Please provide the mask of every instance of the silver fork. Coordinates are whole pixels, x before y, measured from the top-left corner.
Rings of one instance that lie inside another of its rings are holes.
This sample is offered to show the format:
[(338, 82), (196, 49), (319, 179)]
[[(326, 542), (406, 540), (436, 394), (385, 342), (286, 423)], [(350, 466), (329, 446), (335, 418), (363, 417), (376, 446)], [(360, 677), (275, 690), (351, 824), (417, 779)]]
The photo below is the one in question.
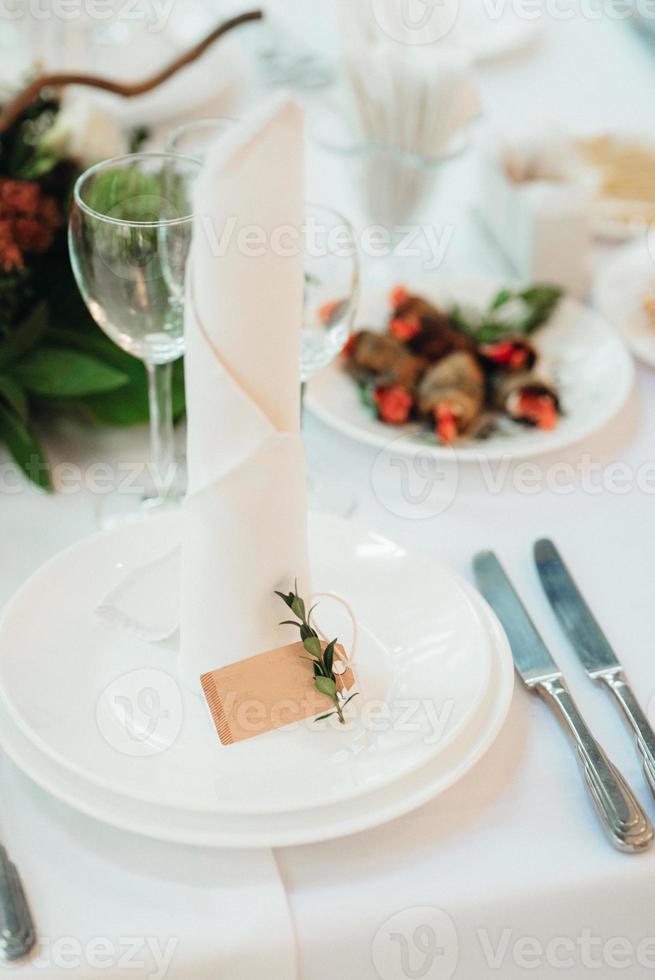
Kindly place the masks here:
[(22, 884), (15, 865), (11, 862), (5, 848), (0, 844), (0, 960), (13, 961), (23, 958), (32, 950), (36, 942), (36, 934), (33, 921)]

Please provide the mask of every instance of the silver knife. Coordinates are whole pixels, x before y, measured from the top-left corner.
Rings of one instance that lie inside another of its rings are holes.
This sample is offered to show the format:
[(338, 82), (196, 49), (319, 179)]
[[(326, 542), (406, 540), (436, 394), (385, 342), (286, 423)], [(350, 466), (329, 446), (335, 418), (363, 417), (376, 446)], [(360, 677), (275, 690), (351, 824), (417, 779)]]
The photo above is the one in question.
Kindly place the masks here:
[(643, 850), (652, 843), (653, 827), (619, 771), (610, 761), (587, 727), (567, 687), (560, 670), (549, 652), (495, 555), (488, 551), (477, 554), (474, 560), (474, 570), (478, 588), (497, 614), (509, 638), (516, 670), (528, 688), (537, 693), (553, 708), (573, 740), (591, 798), (603, 826), (615, 846), (624, 851), (635, 852)]
[(589, 677), (605, 684), (617, 700), (635, 734), (637, 747), (643, 761), (645, 775), (651, 790), (655, 795), (655, 734), (633, 693), (621, 665), (608, 641), (576, 585), (552, 541), (543, 538), (534, 545), (534, 555), (539, 576), (550, 603), (565, 633), (571, 642)]

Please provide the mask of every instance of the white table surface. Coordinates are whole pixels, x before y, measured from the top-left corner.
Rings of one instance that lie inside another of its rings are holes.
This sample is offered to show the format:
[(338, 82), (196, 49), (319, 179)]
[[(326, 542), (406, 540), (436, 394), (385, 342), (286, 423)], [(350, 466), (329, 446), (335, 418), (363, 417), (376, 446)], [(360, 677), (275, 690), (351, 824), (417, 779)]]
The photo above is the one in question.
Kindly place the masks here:
[[(547, 709), (518, 689), (504, 730), (491, 751), (459, 785), (412, 815), (371, 832), (340, 841), (276, 852), (296, 931), (301, 980), (403, 980), (410, 977), (446, 978), (591, 976), (643, 978), (655, 971), (652, 907), (655, 853), (625, 857), (607, 845), (586, 797), (572, 752)], [(526, 464), (460, 467), (458, 493), (444, 513), (395, 514), (400, 487), (370, 483), (376, 451), (356, 444), (310, 419), (307, 429), (309, 455), (346, 474), (358, 496), (357, 521), (437, 557), (469, 576), (471, 555), (482, 546), (496, 549), (522, 590), (589, 721), (650, 812), (655, 815), (631, 740), (606, 695), (592, 687), (564, 642), (542, 596), (531, 561), (531, 542), (548, 534), (558, 541), (621, 657), (645, 707), (655, 695), (653, 648), (653, 572), (655, 543), (655, 377), (639, 369), (635, 393), (621, 417), (582, 446)], [(99, 826), (53, 801), (7, 764), (4, 772), (10, 805), (3, 804), (3, 835), (30, 884), (42, 927), (53, 937), (71, 934), (84, 901), (84, 935), (105, 934), (103, 881), (129, 902), (155, 904), (164, 936), (176, 931), (194, 948), (181, 975), (240, 979), (238, 949), (230, 966), (212, 959), (212, 932), (221, 921), (221, 909), (209, 895), (212, 872), (221, 875), (221, 856), (156, 846)], [(544, 18), (541, 43), (480, 70), (486, 117), (504, 129), (523, 134), (538, 129), (546, 116), (575, 127), (649, 130), (655, 93), (655, 62), (622, 25), (577, 17), (571, 22)], [(47, 557), (95, 529), (95, 497), (86, 491), (47, 497), (21, 484), (16, 490), (6, 458), (0, 455), (0, 603)], [(50, 436), (50, 458), (86, 466), (97, 460), (143, 459), (147, 449), (146, 432), (85, 432), (70, 427)], [(500, 272), (495, 259), (471, 232), (460, 195), (456, 206), (445, 188), (436, 220), (456, 225), (446, 267), (455, 271)], [(310, 151), (308, 197), (343, 206), (347, 195), (336, 163)], [(85, 839), (100, 857), (87, 868), (67, 869), (65, 852), (47, 864), (49, 880), (39, 882), (41, 864), (33, 840), (48, 848), (62, 847), (70, 833)], [(441, 950), (426, 960), (415, 945), (418, 926), (435, 926)], [(130, 885), (135, 862), (143, 864), (137, 899)], [(388, 932), (397, 934), (387, 958), (381, 952)], [(399, 956), (406, 941), (410, 958), (404, 967)], [(242, 855), (243, 878), (247, 881), (249, 855)], [(125, 868), (114, 857), (124, 849)], [(146, 966), (132, 975), (153, 974)]]

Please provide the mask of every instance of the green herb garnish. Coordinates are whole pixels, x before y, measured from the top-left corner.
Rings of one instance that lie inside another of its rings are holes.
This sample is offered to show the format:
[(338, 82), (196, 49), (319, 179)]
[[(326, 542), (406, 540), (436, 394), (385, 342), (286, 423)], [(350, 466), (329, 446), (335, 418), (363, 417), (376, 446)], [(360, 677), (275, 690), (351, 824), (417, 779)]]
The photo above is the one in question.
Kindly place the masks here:
[(494, 298), (486, 310), (479, 311), (468, 307), (456, 306), (451, 310), (449, 316), (454, 327), (472, 338), (478, 343), (495, 343), (515, 334), (530, 334), (550, 318), (561, 298), (562, 290), (558, 287), (546, 285), (536, 285), (517, 292), (504, 288)]
[(345, 724), (343, 710), (352, 699), (357, 696), (357, 691), (346, 698), (341, 695), (337, 687), (338, 680), (334, 672), (334, 657), (337, 639), (332, 640), (324, 647), (317, 632), (310, 624), (313, 607), (306, 613), (304, 600), (293, 591), (287, 594), (277, 591), (275, 593), (287, 606), (297, 618), (297, 620), (285, 620), (279, 625), (292, 625), (298, 627), (305, 651), (310, 655), (309, 659), (313, 666), (315, 687), (321, 693), (330, 698), (334, 705), (335, 710), (323, 714), (314, 720), (319, 721), (337, 715), (340, 723)]

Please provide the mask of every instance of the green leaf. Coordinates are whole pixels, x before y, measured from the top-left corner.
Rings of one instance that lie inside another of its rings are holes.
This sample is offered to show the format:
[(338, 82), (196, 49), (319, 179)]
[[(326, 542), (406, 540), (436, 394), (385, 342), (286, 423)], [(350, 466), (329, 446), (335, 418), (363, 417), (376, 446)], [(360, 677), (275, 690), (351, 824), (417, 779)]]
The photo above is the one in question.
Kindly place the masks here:
[(364, 408), (371, 412), (377, 417), (377, 406), (374, 397), (374, 392), (375, 384), (368, 380), (359, 380), (357, 383), (358, 391), (360, 402)]
[(287, 620), (283, 621), (280, 621), (279, 625), (290, 625), (296, 627), (300, 627), (302, 624), (294, 620)]
[(549, 319), (562, 296), (562, 291), (559, 287), (537, 284), (521, 291), (513, 291), (506, 289), (500, 290), (485, 311), (454, 306), (449, 313), (451, 323), (455, 328), (471, 337), (478, 343), (494, 343), (514, 334), (530, 334)]
[(82, 405), (89, 410), (94, 418), (100, 423), (108, 426), (125, 427), (148, 423), (149, 411), (146, 390), (131, 382), (114, 391), (87, 396), (81, 401)]
[(42, 451), (36, 439), (19, 418), (0, 404), (0, 433), (11, 455), (26, 476), (35, 484), (46, 490), (51, 490), (52, 486), (48, 466)]
[(490, 306), (490, 310), (492, 311), (497, 309), (506, 303), (512, 296), (511, 290), (506, 289), (501, 289), (498, 293), (492, 302)]
[(531, 309), (525, 326), (526, 332), (531, 332), (546, 321), (552, 314), (562, 297), (563, 291), (560, 287), (545, 285), (535, 285), (523, 291), (521, 297)]
[(30, 313), (22, 322), (0, 346), (0, 367), (20, 357), (36, 345), (43, 335), (48, 325), (48, 312), (46, 302), (42, 301), (35, 306)]
[(27, 422), (29, 413), (28, 405), (24, 390), (15, 380), (8, 375), (4, 375), (0, 374), (0, 398), (4, 400), (22, 422)]
[(300, 625), (300, 636), (303, 641), (310, 637), (317, 637), (317, 634), (315, 630), (305, 622)]
[(59, 155), (52, 153), (44, 153), (20, 167), (19, 175), (21, 179), (33, 181), (38, 179), (51, 172), (61, 159)]
[(129, 134), (128, 151), (131, 155), (137, 153), (142, 149), (144, 144), (148, 139), (150, 135), (150, 130), (148, 126), (140, 125), (132, 129)]
[(317, 677), (315, 680), (316, 689), (320, 692), (332, 698), (336, 697), (336, 684), (331, 678), (325, 677)]
[(312, 656), (316, 658), (320, 658), (322, 651), (321, 641), (316, 636), (309, 636), (303, 640), (303, 644), (306, 651)]
[(300, 619), (304, 621), (305, 619), (305, 605), (303, 600), (299, 596), (295, 595), (294, 596), (290, 607), (295, 615)]
[(359, 692), (355, 692), (349, 696), (343, 703), (341, 706), (343, 710), (352, 700), (358, 696)]
[(53, 347), (41, 347), (28, 355), (14, 367), (14, 374), (30, 393), (45, 397), (62, 398), (72, 398), (115, 390), (124, 386), (128, 381), (127, 375), (89, 355), (72, 350), (65, 350)]
[(323, 656), (323, 661), (327, 672), (330, 676), (332, 674), (334, 653), (337, 639), (333, 639), (327, 646)]
[(307, 624), (311, 624), (311, 618), (315, 610), (319, 604), (317, 601), (311, 608), (310, 608), (307, 614), (306, 620)]
[[(58, 325), (48, 328), (48, 344), (84, 351), (97, 357), (106, 365), (113, 367), (128, 377), (128, 383), (119, 389), (78, 399), (73, 403), (85, 409), (101, 424), (116, 426), (128, 426), (147, 423), (149, 415), (146, 374), (143, 363), (111, 342), (90, 318), (81, 302), (77, 288), (73, 281), (71, 289), (57, 289), (57, 282), (52, 282), (49, 286), (48, 294), (52, 321)], [(172, 394), (174, 419), (178, 420), (184, 412), (185, 406), (184, 371), (183, 359), (179, 358), (172, 366)]]
[(317, 722), (324, 720), (333, 716), (337, 714), (337, 712), (335, 711), (331, 711), (329, 712), (321, 715), (315, 718), (314, 721)]

